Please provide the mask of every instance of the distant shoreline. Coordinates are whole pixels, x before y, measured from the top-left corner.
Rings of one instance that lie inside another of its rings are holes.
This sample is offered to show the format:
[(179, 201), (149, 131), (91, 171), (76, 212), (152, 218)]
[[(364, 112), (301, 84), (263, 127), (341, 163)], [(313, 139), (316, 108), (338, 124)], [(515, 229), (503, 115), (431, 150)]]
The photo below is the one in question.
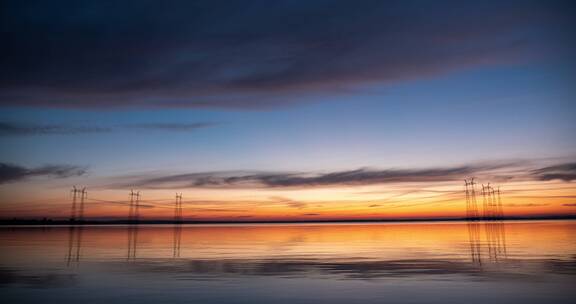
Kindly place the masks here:
[[(202, 221), (186, 220), (179, 222), (172, 220), (141, 220), (136, 222), (127, 220), (89, 220), (72, 222), (67, 220), (35, 219), (0, 219), (0, 226), (50, 226), (75, 225), (125, 225), (129, 224), (146, 225), (165, 225), (184, 224), (188, 225), (195, 224), (290, 224), (323, 223), (386, 223), (409, 222), (450, 222), (467, 221), (467, 218), (428, 218), (424, 219), (421, 218), (417, 219), (369, 219), (347, 220), (302, 220), (278, 221), (274, 220), (268, 221), (261, 220), (257, 221)], [(569, 220), (576, 219), (576, 215), (567, 215), (565, 216), (548, 216), (526, 217), (507, 217), (499, 221), (545, 220)], [(481, 222), (485, 220), (477, 220), (476, 221)], [(489, 222), (494, 220), (486, 220)]]

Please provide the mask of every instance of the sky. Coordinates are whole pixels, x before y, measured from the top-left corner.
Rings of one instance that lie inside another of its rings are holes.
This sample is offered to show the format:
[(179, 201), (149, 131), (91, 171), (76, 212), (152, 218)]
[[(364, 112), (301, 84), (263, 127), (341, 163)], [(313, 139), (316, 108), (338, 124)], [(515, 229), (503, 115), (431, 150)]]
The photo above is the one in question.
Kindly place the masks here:
[(149, 219), (172, 218), (175, 193), (183, 193), (184, 218), (194, 220), (292, 220), (449, 218), (465, 216), (464, 179), (476, 177), (480, 205), (482, 183), (500, 187), (506, 216), (576, 215), (576, 125), (575, 58), (575, 5), (568, 1), (85, 1), (7, 1), (0, 3), (1, 50), (0, 54), (0, 218), (69, 218), (72, 186), (88, 188), (85, 217), (96, 219), (125, 218), (128, 214), (129, 190), (141, 191), (141, 217)]

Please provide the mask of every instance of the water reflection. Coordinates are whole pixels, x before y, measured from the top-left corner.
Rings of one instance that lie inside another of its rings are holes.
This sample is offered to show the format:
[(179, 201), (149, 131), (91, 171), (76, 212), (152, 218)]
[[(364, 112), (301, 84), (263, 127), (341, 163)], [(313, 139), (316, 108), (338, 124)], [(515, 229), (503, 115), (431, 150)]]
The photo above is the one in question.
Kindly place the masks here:
[[(575, 221), (526, 222), (472, 221), (460, 223), (268, 225), (184, 225), (162, 226), (132, 225), (126, 226), (53, 228), (46, 230), (30, 228), (0, 229), (2, 247), (0, 269), (0, 288), (13, 293), (15, 299), (23, 296), (34, 303), (33, 293), (20, 292), (22, 288), (42, 288), (54, 290), (53, 301), (60, 290), (74, 286), (77, 295), (80, 290), (90, 293), (97, 290), (112, 294), (138, 293), (131, 301), (150, 302), (177, 301), (197, 295), (202, 303), (282, 303), (277, 297), (298, 284), (298, 294), (283, 303), (319, 303), (317, 292), (319, 283), (323, 292), (338, 295), (332, 303), (366, 302), (373, 303), (405, 286), (411, 287), (403, 296), (391, 298), (395, 302), (422, 302), (427, 299), (415, 299), (416, 294), (432, 296), (439, 302), (462, 302), (470, 300), (464, 294), (469, 293), (500, 298), (504, 289), (515, 298), (523, 294), (546, 295), (549, 302), (559, 303), (574, 296), (573, 285), (576, 280), (576, 243), (573, 236), (576, 226)], [(269, 296), (268, 301), (258, 301), (249, 295), (262, 292), (267, 289), (271, 291), (262, 296)], [(458, 285), (458, 292), (439, 294), (434, 292), (435, 288), (447, 289)], [(231, 298), (222, 298), (222, 288), (239, 292)], [(154, 298), (158, 293), (171, 297), (179, 294), (180, 298), (164, 299)], [(492, 283), (497, 289), (485, 288)]]
[(65, 274), (54, 272), (43, 271), (32, 273), (24, 273), (18, 269), (5, 267), (0, 267), (0, 287), (10, 285), (24, 286), (28, 288), (57, 288), (73, 286), (77, 284), (77, 274)]
[[(507, 258), (506, 231), (505, 223), (502, 221), (489, 221), (485, 222), (469, 221), (467, 225), (469, 240), (470, 255), (472, 263), (478, 266), (482, 266), (485, 262), (497, 263), (502, 261)], [(484, 235), (482, 235), (482, 231), (484, 231)]]
[(69, 267), (73, 265), (78, 266), (80, 262), (82, 242), (82, 236), (83, 226), (69, 226), (68, 229), (68, 250), (66, 258), (66, 263)]
[[(506, 256), (506, 235), (505, 224), (500, 221), (481, 222), (477, 221), (470, 221), (466, 223), (468, 234), (468, 242), (470, 250), (471, 262), (459, 259), (425, 258), (389, 259), (385, 256), (377, 257), (356, 257), (324, 259), (306, 255), (302, 256), (282, 256), (275, 258), (236, 258), (218, 259), (213, 257), (208, 259), (192, 258), (183, 259), (178, 264), (161, 257), (139, 260), (132, 269), (139, 272), (149, 273), (165, 272), (185, 275), (180, 278), (196, 280), (204, 280), (209, 276), (216, 278), (229, 275), (252, 276), (304, 277), (324, 276), (337, 277), (348, 279), (366, 279), (400, 277), (410, 277), (420, 275), (455, 275), (488, 276), (492, 274), (486, 269), (482, 269), (483, 265), (505, 262)], [(172, 258), (179, 258), (183, 226), (177, 223), (173, 226), (172, 241)], [(275, 247), (289, 249), (290, 245), (303, 241), (303, 236), (297, 235)], [(509, 273), (509, 277), (524, 278), (521, 274)]]
[(482, 259), (481, 228), (481, 223), (474, 221), (469, 221), (467, 224), (468, 235), (469, 237), (470, 252), (472, 263), (475, 265), (482, 266)]
[(138, 232), (139, 228), (138, 224), (130, 224), (127, 228), (128, 239), (127, 252), (127, 256), (126, 260), (129, 261), (133, 261), (135, 260), (137, 256), (138, 240)]
[(491, 262), (497, 263), (503, 259), (507, 258), (506, 241), (506, 235), (505, 224), (501, 221), (485, 222), (486, 241), (488, 249), (488, 255)]
[(181, 239), (182, 235), (182, 224), (179, 223), (174, 225), (173, 236), (173, 257), (175, 258), (179, 258), (180, 256)]
[[(344, 241), (337, 242), (339, 247), (326, 248), (322, 251), (304, 251), (297, 254), (287, 254), (298, 247), (318, 245), (320, 249), (322, 244), (314, 244), (314, 238), (308, 240), (316, 229), (326, 233), (327, 227), (313, 227), (293, 229), (293, 227), (196, 227), (176, 224), (171, 227), (143, 227), (133, 224), (121, 229), (127, 232), (127, 247), (126, 260), (138, 271), (185, 273), (188, 279), (197, 276), (204, 279), (206, 275), (255, 275), (289, 277), (294, 276), (307, 277), (315, 275), (338, 276), (342, 278), (378, 278), (423, 275), (488, 275), (495, 268), (486, 266), (501, 264), (505, 266), (496, 270), (502, 273), (506, 271), (506, 262), (516, 267), (523, 262), (517, 259), (508, 260), (506, 229), (506, 224), (502, 221), (469, 221), (463, 224), (449, 225), (439, 233), (445, 233), (450, 230), (466, 229), (469, 259), (459, 259), (457, 251), (444, 257), (440, 256), (403, 255), (401, 249), (391, 250), (390, 246), (397, 246), (384, 236), (370, 242), (380, 249), (373, 249), (368, 256), (364, 249), (351, 247)], [(147, 236), (153, 233), (163, 233), (171, 229), (171, 247), (171, 259), (180, 258), (171, 261), (159, 246), (163, 242), (154, 241), (154, 250), (143, 257), (138, 257), (138, 238), (142, 228)], [(67, 265), (80, 263), (82, 239), (82, 227), (70, 227), (68, 231), (68, 253), (66, 261)], [(188, 233), (198, 231), (200, 236), (198, 250), (185, 257), (181, 257), (182, 236), (184, 231)], [(272, 239), (265, 233), (262, 240), (254, 241), (254, 233), (268, 232), (273, 232)], [(379, 231), (379, 226), (363, 226), (361, 230)], [(248, 238), (243, 244), (242, 237), (234, 240), (233, 235), (243, 236), (248, 232)], [(330, 237), (339, 236), (345, 238), (348, 231), (341, 231)], [(271, 248), (272, 256), (262, 254), (265, 247)], [(391, 226), (385, 228), (400, 231), (406, 228)], [(340, 226), (335, 230), (350, 230), (351, 226)], [(556, 262), (547, 261), (548, 265), (569, 265)], [(413, 229), (421, 230), (416, 224)], [(393, 236), (395, 231), (391, 231), (389, 236)], [(277, 239), (285, 236), (285, 240)], [(534, 259), (529, 262), (540, 261)]]

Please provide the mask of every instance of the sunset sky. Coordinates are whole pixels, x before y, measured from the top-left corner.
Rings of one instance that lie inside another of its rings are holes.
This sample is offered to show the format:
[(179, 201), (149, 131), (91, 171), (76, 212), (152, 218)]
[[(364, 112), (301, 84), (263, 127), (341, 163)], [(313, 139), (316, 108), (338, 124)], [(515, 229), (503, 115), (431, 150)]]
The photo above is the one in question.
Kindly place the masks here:
[(88, 188), (85, 217), (96, 219), (125, 218), (128, 213), (128, 193), (132, 189), (142, 192), (142, 219), (172, 218), (175, 192), (182, 193), (185, 219), (242, 221), (259, 220), (291, 220), (452, 218), (465, 216), (464, 178), (476, 177), (479, 184), (500, 185), (506, 216), (576, 215), (576, 81), (575, 6), (569, 1), (228, 1), (9, 1), (0, 3), (1, 54), (0, 95), (0, 218), (68, 218), (70, 211), (72, 185)]

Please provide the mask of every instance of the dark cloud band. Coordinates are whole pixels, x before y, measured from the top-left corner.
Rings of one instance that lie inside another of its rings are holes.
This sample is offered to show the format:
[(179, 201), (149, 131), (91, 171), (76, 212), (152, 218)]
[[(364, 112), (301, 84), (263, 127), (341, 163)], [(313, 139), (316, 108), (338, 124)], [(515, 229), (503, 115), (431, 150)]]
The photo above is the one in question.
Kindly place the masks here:
[(29, 168), (17, 165), (2, 163), (0, 163), (0, 184), (19, 181), (34, 177), (41, 177), (64, 178), (83, 175), (87, 172), (86, 168), (82, 167), (66, 165), (50, 165), (33, 168)]
[(110, 132), (111, 128), (77, 126), (55, 125), (18, 124), (16, 123), (0, 122), (0, 136), (15, 136), (38, 135), (50, 135), (59, 134), (64, 135), (96, 133), (103, 133)]
[(16, 136), (39, 135), (68, 135), (81, 134), (102, 133), (106, 133), (123, 130), (154, 130), (172, 132), (187, 132), (209, 127), (214, 126), (215, 123), (200, 122), (196, 123), (150, 123), (132, 124), (117, 126), (106, 127), (88, 126), (79, 126), (48, 124), (44, 125), (38, 124), (28, 124), (16, 123), (0, 122), (0, 136)]
[(551, 49), (566, 49), (563, 33), (570, 32), (573, 9), (559, 1), (423, 1), (413, 0), (391, 1), (275, 1), (261, 0), (239, 1), (128, 1), (106, 2), (95, 0), (34, 1), (9, 0), (1, 2), (0, 21), (2, 36), (0, 87), (0, 106), (90, 107), (216, 107), (239, 108), (270, 107), (305, 101), (302, 94), (327, 94), (374, 84), (387, 84), (430, 76), (476, 66), (509, 64), (545, 55), (555, 58), (560, 54), (547, 54)]
[[(262, 188), (297, 188), (343, 186), (356, 186), (395, 183), (425, 183), (459, 181), (472, 176), (482, 176), (491, 181), (498, 182), (509, 180), (553, 180), (548, 171), (553, 170), (573, 168), (571, 164), (565, 164), (537, 169), (529, 169), (533, 165), (526, 161), (512, 161), (508, 162), (489, 162), (462, 166), (421, 169), (388, 169), (384, 170), (368, 169), (362, 169), (324, 173), (264, 172), (215, 172), (180, 174), (149, 177), (143, 176), (129, 177), (130, 181), (120, 182), (121, 187), (130, 186), (157, 188)], [(303, 207), (294, 202), (294, 208)], [(555, 178), (559, 180), (569, 181), (565, 178)]]
[(558, 165), (545, 167), (534, 171), (534, 175), (540, 180), (545, 181), (556, 180), (571, 181), (576, 180), (576, 163), (567, 163)]

